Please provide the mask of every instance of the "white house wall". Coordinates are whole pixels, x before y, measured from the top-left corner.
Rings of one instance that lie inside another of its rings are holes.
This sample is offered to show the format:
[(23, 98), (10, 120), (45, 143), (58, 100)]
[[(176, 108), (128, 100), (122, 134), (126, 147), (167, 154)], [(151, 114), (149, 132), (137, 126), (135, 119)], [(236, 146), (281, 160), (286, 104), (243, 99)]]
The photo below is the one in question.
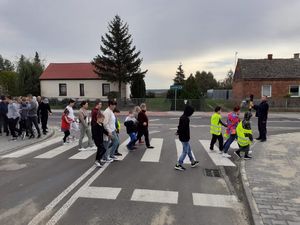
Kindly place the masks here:
[[(118, 91), (118, 84), (116, 83), (112, 83), (102, 80), (42, 80), (40, 81), (41, 89), (41, 95), (46, 97), (53, 98), (63, 99), (66, 98), (74, 98), (91, 99), (96, 99), (98, 98), (103, 99), (107, 99), (107, 96), (103, 96), (102, 93), (102, 84), (110, 84), (110, 91)], [(67, 86), (67, 96), (59, 96), (59, 84), (66, 84)], [(81, 83), (84, 84), (84, 92), (85, 96), (80, 96), (80, 89), (79, 87)], [(122, 96), (126, 96), (127, 97), (126, 89), (126, 85), (122, 85)]]

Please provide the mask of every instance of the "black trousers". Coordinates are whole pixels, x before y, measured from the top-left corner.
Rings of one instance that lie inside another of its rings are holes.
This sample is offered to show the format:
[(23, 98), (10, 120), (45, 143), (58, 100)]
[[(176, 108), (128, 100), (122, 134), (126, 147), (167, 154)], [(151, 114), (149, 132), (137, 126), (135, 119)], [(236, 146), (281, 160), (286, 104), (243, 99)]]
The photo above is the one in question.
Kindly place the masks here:
[(106, 152), (106, 150), (102, 142), (101, 144), (99, 143), (95, 143), (97, 147), (96, 160), (96, 161), (100, 161), (103, 157)]
[(219, 145), (219, 150), (222, 151), (223, 149), (223, 138), (222, 134), (218, 135), (212, 134), (212, 137), (210, 145), (210, 149), (213, 149), (214, 145), (218, 139)]
[(138, 129), (138, 131), (137, 140), (141, 139), (142, 136), (145, 136), (145, 142), (147, 147), (150, 146), (149, 135), (149, 133), (148, 128), (141, 128), (143, 129)]
[(41, 119), (42, 129), (44, 133), (45, 133), (48, 128), (47, 129), (48, 115), (41, 115)]
[(69, 130), (65, 130), (64, 133), (64, 137), (63, 140), (65, 144), (67, 138), (70, 134), (70, 131)]
[(16, 132), (20, 133), (20, 131), (21, 130), (17, 129), (17, 125), (19, 118), (13, 119), (14, 118), (10, 118), (9, 120), (8, 118), (8, 123), (10, 132), (12, 136), (13, 137), (17, 137), (18, 135), (17, 136)]
[(40, 129), (38, 125), (38, 117), (36, 116), (33, 117), (28, 117), (29, 123), (30, 124), (29, 127), (29, 131), (31, 135), (34, 135), (32, 127), (32, 125), (34, 125), (38, 133), (39, 136), (41, 134)]
[(239, 149), (235, 152), (239, 154), (240, 154), (241, 151), (245, 152), (245, 156), (249, 156), (248, 155), (250, 148), (250, 146), (248, 145), (246, 146), (239, 146)]
[(3, 127), (3, 132), (6, 132), (4, 133), (9, 134), (8, 123), (8, 119), (6, 115), (0, 115), (0, 133), (2, 133), (2, 129)]
[(260, 139), (264, 140), (266, 139), (267, 129), (266, 130), (267, 121), (265, 120), (260, 119), (262, 118), (258, 118), (258, 123), (259, 137)]

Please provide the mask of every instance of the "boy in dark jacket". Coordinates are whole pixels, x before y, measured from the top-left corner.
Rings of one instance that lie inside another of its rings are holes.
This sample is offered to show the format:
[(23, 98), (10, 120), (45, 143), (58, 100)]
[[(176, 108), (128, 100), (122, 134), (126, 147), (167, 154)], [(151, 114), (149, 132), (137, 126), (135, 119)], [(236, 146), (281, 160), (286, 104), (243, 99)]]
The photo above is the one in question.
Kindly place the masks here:
[(49, 103), (49, 100), (46, 98), (44, 98), (39, 104), (37, 113), (40, 117), (41, 118), (41, 122), (42, 126), (43, 134), (46, 135), (48, 131), (47, 132), (48, 128), (47, 126), (48, 120), (48, 116), (53, 114), (52, 113)]
[(199, 163), (197, 160), (196, 162), (192, 154), (191, 148), (189, 143), (190, 137), (190, 129), (189, 125), (190, 121), (189, 117), (193, 114), (194, 110), (191, 106), (187, 105), (185, 108), (183, 115), (180, 118), (177, 133), (176, 133), (179, 137), (179, 139), (182, 143), (183, 147), (183, 150), (181, 155), (179, 159), (177, 165), (176, 163), (175, 168), (176, 170), (180, 170), (182, 171), (186, 169), (182, 166), (182, 164), (187, 154), (191, 162), (191, 166), (194, 167), (198, 165)]
[(132, 150), (134, 149), (134, 145), (137, 139), (136, 135), (137, 129), (137, 121), (134, 116), (133, 111), (129, 111), (129, 113), (125, 120), (124, 124), (126, 128), (127, 134), (128, 134), (130, 138), (130, 142), (127, 144), (127, 148), (128, 150)]
[(104, 134), (110, 137), (113, 136), (103, 127), (104, 116), (100, 111), (97, 116), (97, 123), (93, 125), (92, 126), (92, 137), (97, 148), (96, 158), (95, 165), (98, 167), (103, 167), (101, 166), (105, 164), (104, 163), (100, 163), (102, 162), (100, 161), (104, 155), (106, 151), (106, 150), (103, 144), (103, 134)]

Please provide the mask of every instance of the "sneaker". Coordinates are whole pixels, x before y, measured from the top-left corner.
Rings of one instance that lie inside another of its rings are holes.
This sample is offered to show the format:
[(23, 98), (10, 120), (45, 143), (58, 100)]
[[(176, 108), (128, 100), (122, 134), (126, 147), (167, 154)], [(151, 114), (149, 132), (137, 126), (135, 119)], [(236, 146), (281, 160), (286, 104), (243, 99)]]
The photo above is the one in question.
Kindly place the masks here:
[(266, 139), (262, 139), (259, 141), (263, 142), (266, 142)]
[(102, 159), (100, 161), (101, 166), (102, 165), (104, 165), (107, 161), (108, 160)]
[(110, 163), (114, 161), (114, 159), (110, 158), (106, 159), (106, 162), (109, 163)]
[(237, 157), (241, 159), (241, 156), (239, 152), (234, 152), (234, 153)]
[(224, 154), (223, 151), (219, 151), (219, 154)]
[(232, 158), (230, 157), (232, 156), (227, 153), (223, 153), (222, 156), (226, 158)]
[(37, 138), (41, 138), (41, 134), (38, 134)]
[(86, 150), (92, 151), (97, 150), (96, 146), (91, 146), (93, 147), (87, 147)]
[(210, 150), (213, 151), (214, 149), (210, 147)]
[(148, 149), (153, 149), (155, 147), (151, 146), (147, 146)]
[(252, 154), (254, 152), (251, 150), (249, 150), (248, 154)]
[(193, 161), (195, 162), (191, 163), (191, 167), (193, 168), (197, 166), (198, 164), (199, 166), (199, 161)]
[(101, 168), (102, 166), (99, 161), (95, 161), (95, 164), (96, 166)]
[(185, 169), (182, 165), (176, 164), (174, 168), (177, 170), (184, 171)]
[(122, 154), (118, 152), (113, 155), (117, 156), (122, 156)]
[(248, 160), (253, 158), (252, 157), (248, 155), (246, 155), (245, 157), (244, 155), (244, 160)]
[(118, 157), (114, 156), (110, 156), (110, 160), (111, 159), (114, 161), (119, 161), (120, 159)]
[(258, 137), (254, 139), (258, 140), (262, 140), (261, 139), (260, 137)]
[(84, 151), (88, 149), (82, 147), (78, 149), (80, 151)]

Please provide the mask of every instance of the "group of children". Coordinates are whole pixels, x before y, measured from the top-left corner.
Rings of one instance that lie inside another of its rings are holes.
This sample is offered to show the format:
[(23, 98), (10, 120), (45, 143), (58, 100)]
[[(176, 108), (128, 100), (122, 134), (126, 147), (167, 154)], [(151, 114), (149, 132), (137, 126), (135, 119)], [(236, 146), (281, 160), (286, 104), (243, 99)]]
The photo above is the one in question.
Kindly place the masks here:
[[(244, 152), (244, 159), (251, 159), (250, 152), (250, 146), (253, 140), (250, 120), (252, 116), (250, 111), (244, 113), (244, 119), (240, 122), (239, 116), (240, 110), (239, 106), (234, 107), (233, 112), (229, 113), (227, 119), (227, 123), (222, 122), (221, 107), (217, 106), (215, 109), (215, 112), (211, 117), (210, 133), (212, 134), (212, 138), (210, 144), (210, 150), (213, 151), (215, 143), (218, 139), (219, 145), (219, 151), (223, 157), (229, 158), (232, 156), (228, 154), (228, 150), (232, 142), (236, 139), (238, 143), (239, 149), (234, 152), (237, 157), (241, 158), (241, 152)], [(183, 171), (186, 167), (183, 167), (183, 162), (187, 154), (190, 160), (192, 169), (200, 163), (194, 159), (189, 142), (190, 138), (190, 129), (189, 124), (190, 120), (189, 117), (193, 114), (194, 110), (191, 106), (187, 105), (182, 116), (180, 117), (179, 122), (178, 129), (175, 135), (178, 135), (183, 147), (182, 153), (178, 161), (175, 166), (175, 169)], [(226, 131), (225, 136), (228, 140), (223, 144), (222, 126), (226, 127)]]
[[(118, 134), (120, 129), (120, 122), (118, 119), (117, 115), (120, 111), (115, 107), (117, 102), (111, 101), (108, 102), (108, 108), (101, 114), (101, 103), (97, 102), (91, 114), (91, 121), (88, 113), (87, 112), (88, 104), (86, 101), (82, 101), (80, 105), (81, 107), (78, 114), (80, 131), (79, 146), (79, 150), (91, 150), (95, 147), (91, 143), (93, 140), (97, 148), (97, 151), (95, 165), (101, 168), (105, 162), (111, 162), (118, 159), (117, 156), (121, 156), (122, 154), (118, 152), (119, 142)], [(146, 148), (155, 148), (150, 145), (148, 127), (148, 118), (146, 114), (146, 104), (144, 103), (139, 106), (135, 107), (135, 111), (131, 110), (126, 118), (124, 124), (127, 130), (130, 140), (126, 147), (130, 151), (135, 149), (135, 144), (138, 139), (140, 143), (143, 143), (140, 137), (145, 136)], [(70, 129), (72, 128), (72, 124), (76, 124), (73, 108), (75, 102), (74, 100), (70, 100), (69, 104), (63, 112), (61, 120), (61, 130), (64, 132), (63, 143), (66, 144), (70, 135)], [(86, 133), (88, 140), (88, 148), (82, 148), (82, 141)], [(91, 132), (89, 127), (91, 123)]]

